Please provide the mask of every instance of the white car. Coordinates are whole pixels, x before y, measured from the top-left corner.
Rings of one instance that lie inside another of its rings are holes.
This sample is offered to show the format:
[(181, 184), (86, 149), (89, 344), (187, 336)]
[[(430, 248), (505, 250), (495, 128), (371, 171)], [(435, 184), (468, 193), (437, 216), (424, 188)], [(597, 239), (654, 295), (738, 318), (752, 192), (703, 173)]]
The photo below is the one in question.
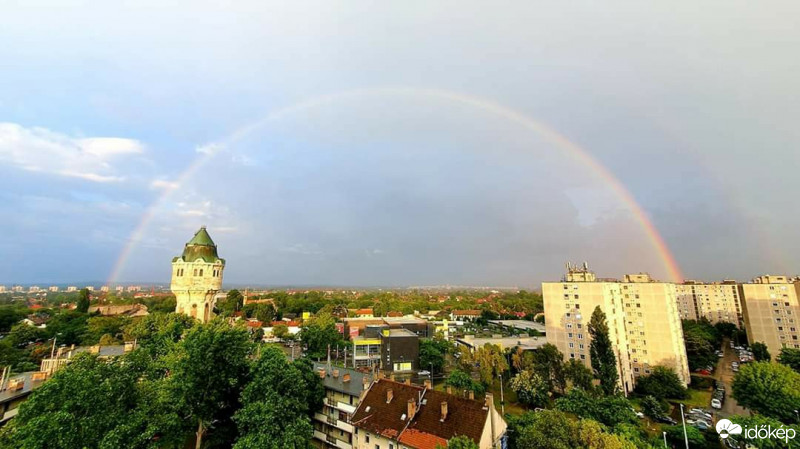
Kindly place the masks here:
[(712, 407), (716, 409), (720, 409), (722, 408), (722, 404), (720, 400), (715, 398), (711, 400), (711, 407)]
[(430, 376), (431, 373), (430, 372), (426, 370), (421, 370), (423, 371), (419, 371), (418, 374), (420, 376)]

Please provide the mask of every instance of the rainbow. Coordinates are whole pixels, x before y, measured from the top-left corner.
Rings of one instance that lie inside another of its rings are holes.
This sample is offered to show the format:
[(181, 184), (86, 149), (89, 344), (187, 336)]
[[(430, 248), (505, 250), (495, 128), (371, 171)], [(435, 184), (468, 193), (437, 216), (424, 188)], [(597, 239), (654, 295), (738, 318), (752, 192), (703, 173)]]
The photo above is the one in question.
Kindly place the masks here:
[(417, 96), (425, 98), (443, 100), (477, 109), (517, 124), (541, 137), (558, 147), (575, 160), (593, 171), (633, 213), (636, 220), (655, 249), (671, 281), (679, 282), (684, 279), (679, 266), (664, 240), (646, 213), (630, 192), (611, 172), (584, 149), (548, 126), (520, 112), (487, 99), (446, 90), (403, 87), (382, 87), (350, 90), (316, 97), (275, 110), (258, 120), (239, 128), (222, 140), (205, 145), (197, 149), (199, 155), (175, 181), (164, 188), (163, 194), (157, 198), (145, 213), (128, 240), (112, 270), (108, 283), (113, 284), (117, 282), (133, 250), (142, 238), (148, 226), (157, 212), (173, 193), (218, 152), (230, 146), (264, 125), (302, 111), (316, 108), (342, 100), (367, 96)]

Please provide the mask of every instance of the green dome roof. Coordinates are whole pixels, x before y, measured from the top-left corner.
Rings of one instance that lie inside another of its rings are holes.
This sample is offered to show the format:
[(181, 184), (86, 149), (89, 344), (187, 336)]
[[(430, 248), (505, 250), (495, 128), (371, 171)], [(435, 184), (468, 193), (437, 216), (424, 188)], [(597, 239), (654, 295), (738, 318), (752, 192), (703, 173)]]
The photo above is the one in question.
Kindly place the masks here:
[(207, 263), (214, 263), (220, 260), (224, 265), (224, 260), (220, 259), (217, 252), (217, 247), (208, 233), (205, 226), (202, 226), (195, 234), (191, 240), (186, 244), (181, 258), (185, 261), (192, 262), (201, 259)]

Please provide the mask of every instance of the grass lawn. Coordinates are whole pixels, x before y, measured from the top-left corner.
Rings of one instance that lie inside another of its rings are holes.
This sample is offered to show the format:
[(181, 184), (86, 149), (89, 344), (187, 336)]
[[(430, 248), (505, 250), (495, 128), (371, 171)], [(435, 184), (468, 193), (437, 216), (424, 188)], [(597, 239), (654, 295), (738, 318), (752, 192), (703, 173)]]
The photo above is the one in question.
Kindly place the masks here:
[(701, 390), (689, 389), (688, 391), (690, 396), (689, 398), (681, 401), (676, 401), (679, 403), (683, 403), (686, 407), (691, 408), (709, 408), (712, 392), (705, 390)]

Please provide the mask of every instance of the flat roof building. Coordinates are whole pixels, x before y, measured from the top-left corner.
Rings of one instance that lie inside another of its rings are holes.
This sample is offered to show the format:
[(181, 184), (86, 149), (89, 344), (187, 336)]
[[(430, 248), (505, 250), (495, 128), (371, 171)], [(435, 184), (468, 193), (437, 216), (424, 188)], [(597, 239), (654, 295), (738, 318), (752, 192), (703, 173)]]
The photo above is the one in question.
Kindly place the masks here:
[(680, 316), (678, 310), (675, 284), (654, 281), (645, 273), (626, 275), (622, 281), (611, 279), (598, 279), (585, 263), (582, 268), (568, 264), (566, 274), (561, 282), (546, 282), (542, 284), (544, 304), (547, 341), (553, 344), (569, 359), (578, 359), (590, 367), (590, 356), (589, 351), (591, 339), (587, 326), (596, 307), (600, 308), (605, 314), (618, 365), (620, 387), (626, 394), (634, 388), (636, 377), (649, 373), (652, 367), (662, 365), (673, 369), (684, 384), (689, 384), (690, 379)]
[(784, 347), (795, 349), (800, 349), (800, 334), (798, 330), (800, 326), (800, 304), (798, 304), (798, 292), (800, 284), (790, 282), (786, 276), (765, 275), (759, 277), (748, 283), (739, 284), (739, 293), (742, 303), (744, 325), (749, 343), (762, 342), (767, 346), (773, 360), (780, 354), (780, 350)]

